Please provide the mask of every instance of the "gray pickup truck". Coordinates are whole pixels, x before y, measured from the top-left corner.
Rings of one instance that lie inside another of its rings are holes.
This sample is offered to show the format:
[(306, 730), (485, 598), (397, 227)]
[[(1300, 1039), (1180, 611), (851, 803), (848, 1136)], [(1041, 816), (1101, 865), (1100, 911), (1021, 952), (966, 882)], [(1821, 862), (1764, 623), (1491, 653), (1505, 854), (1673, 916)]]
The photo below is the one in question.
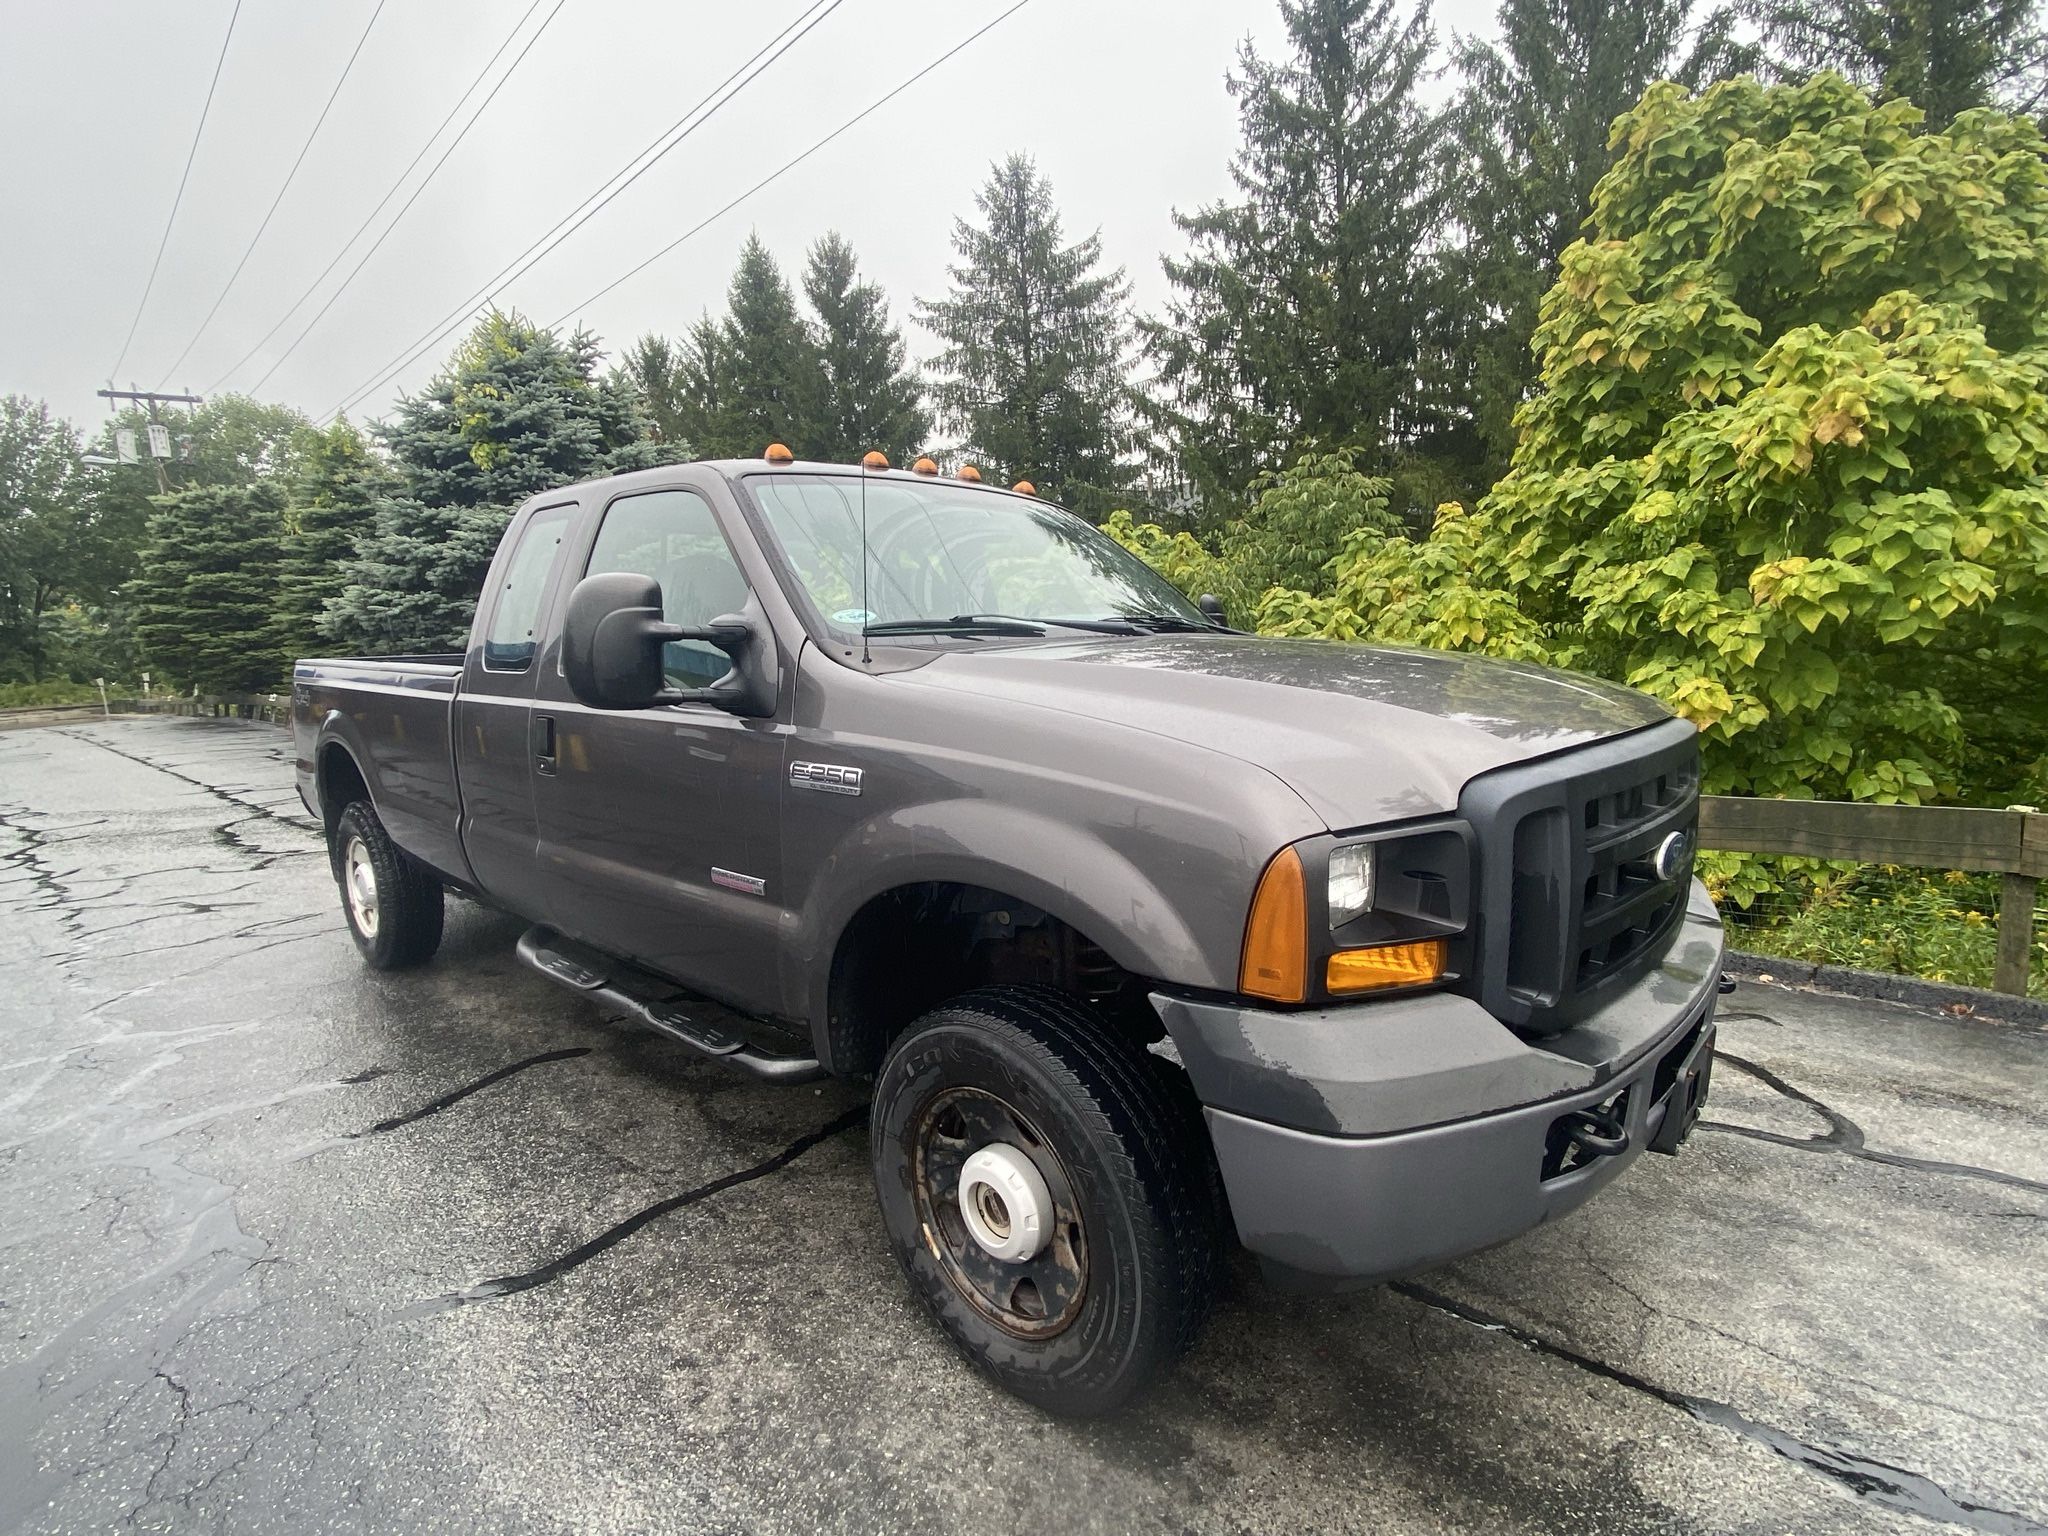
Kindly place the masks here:
[(1539, 667), (1444, 653), (1261, 638), (1229, 629), (1214, 602), (1191, 603), (1099, 530), (1030, 494), (929, 474), (775, 458), (655, 469), (536, 495), (510, 519), (463, 654), (300, 661), (293, 690), (297, 783), (326, 830), (350, 930), (370, 965), (400, 968), (434, 953), (449, 889), (525, 919), (521, 957), (553, 979), (761, 1079), (872, 1078), (871, 1152), (883, 1223), (913, 1290), (970, 1358), (1023, 1398), (1061, 1413), (1107, 1412), (1189, 1346), (1205, 1315), (1232, 1232), (1280, 1285), (1333, 1289), (1411, 1274), (1512, 1237), (1583, 1202), (1645, 1150), (1674, 1153), (1697, 1118), (1710, 1077), (1722, 927), (1692, 869), (1699, 779), (1695, 730), (1637, 692)]

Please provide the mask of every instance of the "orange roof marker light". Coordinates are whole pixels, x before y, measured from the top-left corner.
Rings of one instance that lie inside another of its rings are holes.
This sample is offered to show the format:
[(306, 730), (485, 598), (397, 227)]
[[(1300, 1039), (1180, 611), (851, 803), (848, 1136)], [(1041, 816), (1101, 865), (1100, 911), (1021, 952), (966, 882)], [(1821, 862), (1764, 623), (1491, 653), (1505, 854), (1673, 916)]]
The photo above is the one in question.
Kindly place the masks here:
[(980, 483), (983, 477), (977, 468), (971, 464), (966, 464), (961, 467), (957, 474), (957, 478), (963, 481), (975, 483)]
[(1014, 492), (1028, 496), (1036, 496), (1036, 489), (1034, 484), (1027, 480), (1020, 480), (1012, 486)]
[(863, 456), (861, 463), (863, 468), (869, 470), (886, 470), (890, 467), (889, 462), (885, 454), (878, 450), (871, 450)]
[(794, 455), (791, 449), (782, 443), (776, 442), (768, 445), (763, 454), (765, 461), (776, 464), (788, 464), (794, 462)]
[(939, 471), (935, 462), (931, 457), (920, 457), (915, 462), (912, 467), (914, 473), (924, 476), (936, 476)]

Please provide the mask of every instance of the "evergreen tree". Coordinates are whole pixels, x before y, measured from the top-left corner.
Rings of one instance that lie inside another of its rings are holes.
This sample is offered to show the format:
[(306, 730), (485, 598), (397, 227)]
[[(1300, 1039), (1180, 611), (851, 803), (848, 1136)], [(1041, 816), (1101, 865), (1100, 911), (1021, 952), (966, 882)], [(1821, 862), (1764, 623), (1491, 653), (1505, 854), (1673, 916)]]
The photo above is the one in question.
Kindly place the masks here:
[(1415, 95), (1434, 42), (1425, 0), (1404, 21), (1394, 0), (1281, 0), (1290, 49), (1284, 61), (1266, 60), (1246, 43), (1229, 86), (1239, 105), (1243, 141), (1230, 169), (1240, 198), (1175, 216), (1191, 248), (1163, 266), (1176, 291), (1164, 318), (1145, 327), (1179, 445), (1208, 503), (1236, 510), (1256, 476), (1278, 469), (1310, 446), (1356, 449), (1373, 465), (1396, 467), (1416, 456), (1470, 460), (1475, 448), (1455, 439), (1459, 418), (1418, 387), (1428, 358), (1451, 351), (1432, 331), (1453, 311), (1436, 258), (1445, 198), (1440, 126)]
[(1944, 128), (1963, 110), (1990, 105), (2032, 114), (2048, 103), (2048, 33), (2042, 28), (2039, 0), (1747, 0), (1743, 8), (1760, 33), (1778, 74), (1797, 79), (1823, 69), (1836, 70), (1880, 99), (1905, 97), (1924, 109), (1929, 127)]
[(651, 333), (642, 337), (622, 356), (617, 370), (625, 383), (637, 391), (639, 402), (648, 420), (650, 436), (654, 441), (687, 449), (690, 440), (684, 430), (684, 419), (690, 407), (685, 392), (687, 386), (681, 349), (661, 335)]
[(275, 479), (246, 486), (207, 486), (158, 497), (131, 592), (135, 637), (146, 659), (180, 686), (211, 693), (244, 693), (276, 687), (286, 676), (292, 659), (277, 618), (284, 495)]
[(379, 501), (398, 490), (395, 474), (378, 457), (360, 431), (343, 418), (325, 429), (305, 428), (295, 451), (298, 467), (290, 483), (286, 510), (278, 617), (286, 649), (295, 656), (313, 654), (328, 645), (323, 625), (325, 610), (344, 591), (358, 542), (374, 529)]
[(1465, 85), (1452, 115), (1461, 161), (1454, 207), (1464, 244), (1446, 260), (1452, 288), (1464, 297), (1451, 321), (1460, 338), (1452, 353), (1471, 370), (1464, 385), (1477, 419), (1484, 457), (1479, 479), (1488, 484), (1504, 470), (1513, 446), (1512, 413), (1536, 383), (1532, 342), (1539, 300), (1555, 279), (1558, 257), (1579, 232), (1595, 184), (1610, 162), (1608, 138), (1613, 120), (1633, 107), (1651, 81), (1672, 76), (1692, 85), (1747, 61), (1731, 41), (1732, 20), (1726, 8), (1712, 10), (1689, 32), (1694, 0), (1501, 0), (1499, 41), (1464, 40), (1455, 55)]
[(454, 649), (464, 644), (488, 562), (512, 507), (535, 491), (664, 461), (669, 454), (650, 439), (634, 388), (617, 374), (599, 379), (597, 342), (581, 331), (565, 341), (513, 314), (493, 312), (477, 325), (422, 393), (401, 403), (394, 421), (378, 428), (404, 489), (377, 499), (373, 529), (360, 540), (342, 591), (330, 602), (322, 627), (342, 646), (404, 650)]
[(922, 446), (930, 430), (918, 377), (906, 366), (906, 349), (900, 331), (889, 322), (886, 294), (878, 285), (860, 280), (855, 255), (849, 244), (836, 232), (825, 235), (811, 249), (803, 283), (805, 295), (816, 317), (816, 349), (821, 365), (823, 396), (816, 442), (809, 447), (814, 456), (832, 462), (853, 463), (871, 449), (880, 449), (895, 462), (905, 462)]
[(50, 658), (49, 616), (66, 595), (97, 595), (99, 559), (105, 541), (94, 537), (95, 501), (86, 484), (77, 434), (68, 422), (52, 417), (43, 401), (12, 395), (0, 399), (0, 681), (42, 681)]
[(716, 383), (715, 408), (707, 409), (699, 452), (706, 457), (758, 457), (769, 442), (783, 442), (802, 458), (819, 458), (824, 434), (824, 384), (818, 352), (780, 268), (757, 236), (749, 235), (730, 285), (727, 314), (715, 346), (708, 346), (701, 336), (694, 338), (693, 358)]
[(1128, 288), (1121, 268), (1102, 272), (1100, 233), (1066, 246), (1049, 184), (1026, 155), (1016, 154), (995, 168), (976, 200), (983, 223), (956, 220), (953, 243), (962, 261), (948, 268), (953, 288), (945, 298), (918, 303), (918, 317), (945, 345), (932, 363), (933, 399), (943, 424), (960, 437), (963, 452), (1003, 481), (1028, 477), (1042, 493), (1092, 515), (1104, 514), (1135, 475), (1125, 453), (1132, 441)]

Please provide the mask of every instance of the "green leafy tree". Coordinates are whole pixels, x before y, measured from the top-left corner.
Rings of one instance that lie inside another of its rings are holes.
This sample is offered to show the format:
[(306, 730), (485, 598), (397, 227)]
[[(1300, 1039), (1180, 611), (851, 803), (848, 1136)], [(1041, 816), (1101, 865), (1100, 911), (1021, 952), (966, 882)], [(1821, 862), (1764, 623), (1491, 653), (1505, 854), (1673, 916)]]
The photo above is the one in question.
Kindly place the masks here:
[(886, 294), (878, 285), (860, 279), (853, 248), (837, 233), (828, 233), (812, 246), (803, 280), (804, 294), (816, 318), (814, 347), (820, 364), (822, 393), (814, 442), (807, 446), (813, 456), (831, 462), (856, 463), (866, 451), (878, 449), (898, 463), (906, 462), (924, 443), (931, 429), (918, 376), (906, 364), (905, 340), (889, 318)]
[(1327, 597), (1333, 587), (1333, 566), (1361, 540), (1379, 542), (1398, 535), (1400, 520), (1389, 510), (1390, 480), (1361, 473), (1351, 451), (1304, 455), (1290, 467), (1258, 483), (1252, 507), (1207, 542), (1186, 531), (1169, 532), (1155, 524), (1137, 522), (1126, 510), (1113, 513), (1105, 530), (1148, 561), (1190, 596), (1217, 595), (1234, 622), (1251, 623), (1269, 592), (1282, 591), (1305, 602)]
[(942, 424), (960, 439), (962, 453), (1005, 481), (1029, 478), (1041, 493), (1091, 515), (1106, 512), (1135, 473), (1124, 454), (1133, 441), (1128, 373), (1132, 329), (1127, 315), (1128, 286), (1120, 269), (1102, 271), (1100, 233), (1065, 245), (1050, 183), (1038, 174), (1030, 157), (1018, 153), (995, 167), (976, 199), (982, 223), (955, 220), (953, 243), (960, 260), (949, 268), (952, 289), (942, 298), (918, 301), (918, 318), (944, 345), (930, 365), (933, 401)]
[(1610, 126), (1658, 78), (1676, 78), (1692, 86), (1749, 61), (1731, 39), (1732, 15), (1724, 6), (1704, 10), (1689, 0), (1503, 0), (1498, 10), (1499, 39), (1460, 39), (1454, 64), (1464, 83), (1450, 118), (1461, 163), (1451, 207), (1462, 238), (1447, 260), (1462, 336), (1455, 355), (1464, 366), (1482, 448), (1481, 483), (1489, 483), (1504, 471), (1513, 446), (1513, 413), (1537, 382), (1532, 342), (1541, 296), (1556, 279), (1558, 259), (1588, 215), (1593, 188), (1610, 163)]
[(287, 676), (291, 659), (278, 618), (284, 494), (275, 479), (247, 486), (207, 486), (162, 496), (150, 520), (137, 578), (132, 585), (135, 636), (145, 657), (167, 680), (208, 693), (242, 693), (274, 688)]
[(1339, 567), (1330, 597), (1286, 602), (1264, 615), (1275, 627), (1545, 657), (1651, 690), (1703, 729), (1709, 791), (1892, 801), (2039, 798), (2048, 750), (2048, 145), (2030, 120), (1968, 111), (1944, 133), (1920, 132), (1920, 112), (1902, 99), (1877, 106), (1834, 74), (1794, 87), (1727, 81), (1698, 98), (1660, 83), (1614, 128), (1619, 160), (1597, 188), (1590, 234), (1567, 249), (1539, 329), (1543, 391), (1524, 408), (1512, 470), (1471, 513), (1449, 509), (1427, 543), (1362, 542)]
[(377, 428), (404, 489), (376, 501), (374, 527), (360, 539), (340, 594), (328, 604), (322, 627), (339, 645), (401, 651), (458, 648), (465, 643), (479, 588), (513, 506), (536, 491), (663, 461), (670, 454), (650, 439), (635, 389), (617, 374), (599, 378), (597, 342), (581, 331), (565, 340), (510, 313), (495, 312), (480, 321), (422, 393), (401, 403), (393, 422)]
[(51, 416), (45, 403), (12, 394), (0, 400), (0, 681), (42, 681), (51, 662), (50, 618), (68, 595), (87, 592), (98, 585), (94, 496), (86, 481), (77, 434), (67, 422)]
[(379, 503), (398, 489), (397, 478), (360, 431), (343, 417), (324, 429), (305, 428), (294, 453), (298, 465), (289, 483), (285, 512), (278, 619), (286, 648), (296, 656), (318, 652), (328, 643), (323, 624), (326, 611), (344, 591), (359, 540), (374, 531)]
[(2039, 0), (1746, 0), (1744, 7), (1781, 75), (1797, 80), (1822, 70), (1835, 70), (1880, 99), (1905, 97), (1923, 109), (1932, 127), (1944, 127), (1963, 111), (1984, 105), (2035, 114), (2048, 102), (2048, 31), (2043, 30)]
[(1253, 480), (1313, 445), (1358, 448), (1378, 465), (1431, 456), (1467, 463), (1476, 457), (1458, 385), (1443, 375), (1451, 350), (1440, 329), (1454, 307), (1435, 257), (1446, 201), (1441, 125), (1416, 95), (1434, 43), (1425, 2), (1404, 18), (1394, 0), (1281, 0), (1289, 47), (1284, 59), (1265, 60), (1247, 42), (1229, 84), (1240, 112), (1242, 143), (1230, 169), (1238, 196), (1175, 218), (1190, 242), (1187, 255), (1163, 262), (1174, 292), (1163, 317), (1143, 327), (1182, 452), (1208, 503), (1234, 514)]

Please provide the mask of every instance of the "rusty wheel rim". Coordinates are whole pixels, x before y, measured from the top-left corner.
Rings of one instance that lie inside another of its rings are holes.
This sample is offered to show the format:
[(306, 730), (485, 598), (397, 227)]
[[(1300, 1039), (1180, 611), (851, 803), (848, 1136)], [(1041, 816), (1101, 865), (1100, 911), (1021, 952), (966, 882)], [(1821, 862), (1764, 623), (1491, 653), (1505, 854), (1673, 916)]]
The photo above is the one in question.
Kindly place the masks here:
[[(915, 1123), (912, 1186), (923, 1241), (958, 1292), (976, 1311), (1003, 1330), (1021, 1338), (1046, 1339), (1065, 1331), (1078, 1316), (1087, 1291), (1088, 1252), (1085, 1228), (1072, 1180), (1054, 1148), (1034, 1122), (1000, 1097), (980, 1089), (956, 1088), (939, 1091), (921, 1107)], [(1006, 1146), (1025, 1155), (1043, 1179), (1051, 1204), (1047, 1241), (1033, 1257), (1015, 1262), (998, 1259), (973, 1238), (959, 1205), (960, 1174), (970, 1155), (988, 1146)]]

